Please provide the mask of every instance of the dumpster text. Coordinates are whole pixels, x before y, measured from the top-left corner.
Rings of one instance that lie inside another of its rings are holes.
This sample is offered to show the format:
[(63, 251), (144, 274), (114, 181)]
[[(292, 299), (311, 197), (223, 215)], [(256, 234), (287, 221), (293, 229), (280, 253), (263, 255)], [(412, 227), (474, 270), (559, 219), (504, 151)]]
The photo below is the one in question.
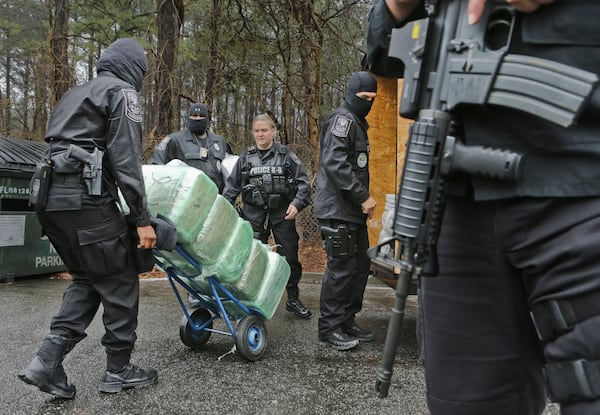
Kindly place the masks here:
[(49, 244), (49, 255), (45, 256), (37, 256), (35, 259), (35, 267), (38, 268), (43, 267), (47, 267), (62, 266), (63, 262), (61, 258), (57, 253), (56, 249), (54, 248), (52, 244)]
[(0, 186), (0, 195), (28, 195), (29, 193), (29, 188), (20, 187), (12, 186)]

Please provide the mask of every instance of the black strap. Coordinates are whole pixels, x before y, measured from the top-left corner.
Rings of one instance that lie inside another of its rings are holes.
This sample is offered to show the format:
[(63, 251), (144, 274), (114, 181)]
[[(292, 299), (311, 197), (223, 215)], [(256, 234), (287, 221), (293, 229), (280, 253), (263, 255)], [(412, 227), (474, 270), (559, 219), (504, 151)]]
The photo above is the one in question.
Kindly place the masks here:
[(593, 291), (574, 298), (553, 300), (546, 301), (536, 305), (531, 310), (531, 315), (540, 339), (545, 342), (554, 339), (563, 333), (571, 330), (575, 324), (595, 315), (600, 315), (600, 303), (597, 297), (598, 293)]
[(248, 152), (247, 158), (248, 164), (248, 168), (250, 169), (254, 166), (262, 166), (263, 164), (261, 159), (257, 150), (252, 150)]
[(596, 361), (576, 360), (577, 361), (551, 363), (545, 366), (545, 373), (547, 388), (549, 399), (553, 402), (575, 402), (593, 400), (600, 398), (600, 361)]
[(82, 183), (82, 173), (62, 173), (52, 172), (52, 183), (57, 184), (75, 184)]

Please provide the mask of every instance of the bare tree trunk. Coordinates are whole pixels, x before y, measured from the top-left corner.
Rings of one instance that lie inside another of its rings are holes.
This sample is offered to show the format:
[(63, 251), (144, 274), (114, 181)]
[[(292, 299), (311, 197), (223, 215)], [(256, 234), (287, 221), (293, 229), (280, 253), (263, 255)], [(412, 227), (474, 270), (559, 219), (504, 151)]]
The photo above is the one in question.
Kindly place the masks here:
[[(313, 93), (310, 107), (308, 120), (309, 134), (309, 138), (312, 148), (317, 149), (319, 148), (319, 111), (322, 93), (322, 68), (323, 64), (322, 59), (323, 38), (322, 33), (319, 32), (319, 43), (313, 47), (314, 59), (313, 69), (314, 73), (314, 86), (311, 92)], [(318, 163), (318, 150), (313, 153), (313, 171), (315, 171)]]
[(214, 87), (217, 75), (217, 66), (219, 59), (218, 49), (219, 45), (219, 25), (221, 18), (221, 8), (220, 4), (221, 0), (213, 0), (211, 9), (207, 20), (209, 26), (210, 40), (209, 53), (210, 61), (207, 70), (206, 81), (204, 102), (210, 110), (214, 100)]
[[(321, 83), (322, 81), (322, 61), (321, 52), (323, 45), (323, 36), (322, 29), (317, 23), (314, 18), (314, 0), (309, 1), (294, 3), (293, 9), (295, 17), (299, 23), (300, 43), (301, 71), (301, 75), (304, 85), (304, 98), (306, 107), (309, 138), (309, 142), (312, 148), (318, 149), (318, 117), (322, 91)], [(312, 167), (316, 167), (318, 160), (318, 152), (314, 150), (313, 154)]]
[(53, 6), (48, 2), (50, 25), (50, 34), (49, 39), (50, 43), (51, 57), (53, 68), (51, 80), (51, 89), (52, 93), (51, 102), (52, 107), (57, 102), (72, 85), (73, 81), (72, 73), (68, 61), (68, 31), (69, 9), (69, 0), (54, 0)]
[(10, 133), (11, 123), (11, 98), (10, 94), (11, 88), (11, 76), (10, 76), (12, 68), (11, 67), (11, 57), (9, 52), (5, 59), (5, 68), (6, 74), (8, 74), (5, 78), (5, 85), (6, 95), (2, 101), (2, 105), (5, 110), (1, 125), (2, 127), (2, 131), (4, 131), (8, 134)]
[(34, 141), (41, 141), (44, 137), (44, 136), (48, 115), (46, 103), (48, 99), (47, 78), (46, 74), (47, 66), (45, 59), (46, 54), (40, 54), (40, 57), (35, 59), (35, 64), (34, 68), (35, 73), (34, 80), (34, 107), (32, 133)]
[(0, 88), (0, 135), (3, 135), (4, 127), (4, 111), (5, 107), (3, 97), (2, 91)]
[[(281, 102), (282, 112), (282, 122), (283, 138), (285, 139), (284, 144), (289, 144), (290, 138), (295, 136), (293, 126), (291, 122), (292, 118), (291, 114), (292, 114), (294, 110), (292, 104), (292, 98), (289, 92), (288, 88), (284, 88), (282, 92)], [(292, 80), (287, 79), (285, 84), (289, 84)], [(286, 75), (287, 78), (287, 72)]]
[(156, 107), (155, 118), (156, 122), (155, 137), (161, 137), (175, 130), (175, 123), (178, 123), (177, 100), (179, 93), (179, 80), (175, 72), (178, 54), (179, 36), (184, 17), (184, 6), (182, 0), (157, 0), (157, 26), (158, 24), (156, 63)]

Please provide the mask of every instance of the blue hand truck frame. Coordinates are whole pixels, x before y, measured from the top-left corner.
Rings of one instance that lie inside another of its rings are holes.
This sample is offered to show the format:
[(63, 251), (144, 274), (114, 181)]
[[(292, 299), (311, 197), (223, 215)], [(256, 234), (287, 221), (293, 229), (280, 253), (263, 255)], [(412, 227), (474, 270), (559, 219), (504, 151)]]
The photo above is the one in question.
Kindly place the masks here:
[[(157, 248), (152, 252), (157, 265), (165, 271), (171, 287), (184, 314), (180, 323), (180, 338), (185, 345), (195, 350), (200, 349), (209, 339), (212, 333), (216, 333), (233, 337), (235, 342), (233, 350), (245, 360), (254, 361), (261, 359), (265, 352), (267, 344), (267, 334), (264, 316), (259, 312), (246, 306), (238, 298), (219, 282), (216, 274), (203, 277), (208, 284), (209, 290), (205, 291), (192, 280), (203, 273), (203, 266), (189, 254), (181, 245), (177, 244), (173, 250), (193, 267), (198, 272), (193, 274), (185, 273), (170, 259), (166, 257)], [(200, 306), (188, 310), (182, 298), (177, 286), (183, 287), (192, 296), (199, 301)], [(213, 328), (214, 321), (222, 317), (227, 327), (228, 331), (217, 330)]]

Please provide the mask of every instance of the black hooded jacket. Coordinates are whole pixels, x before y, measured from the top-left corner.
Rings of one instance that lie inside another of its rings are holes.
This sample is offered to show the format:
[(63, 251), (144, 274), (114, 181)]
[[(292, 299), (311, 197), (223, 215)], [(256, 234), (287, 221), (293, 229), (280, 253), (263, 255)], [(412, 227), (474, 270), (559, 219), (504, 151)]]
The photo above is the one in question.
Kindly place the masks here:
[(323, 123), (320, 134), (320, 150), (319, 165), (317, 173), (317, 183), (313, 207), (314, 216), (320, 220), (337, 220), (364, 225), (367, 217), (362, 211), (361, 203), (369, 198), (369, 143), (367, 133), (368, 125), (365, 119), (355, 114), (344, 104), (332, 112)]
[[(70, 144), (74, 144), (91, 153), (96, 148), (104, 152), (103, 165), (103, 197), (117, 198), (117, 186), (121, 191), (136, 226), (145, 226), (150, 224), (143, 179), (141, 149), (142, 135), (141, 124), (142, 118), (139, 96), (144, 75), (147, 70), (147, 60), (143, 49), (134, 39), (119, 39), (110, 45), (103, 53), (96, 66), (98, 74), (97, 78), (69, 90), (58, 103), (50, 118), (45, 138), (51, 145), (52, 158), (55, 162), (54, 173), (77, 173), (82, 171), (83, 164), (65, 157), (66, 150)], [(76, 195), (77, 191), (85, 192), (85, 185), (78, 188), (69, 190), (73, 197), (50, 198), (46, 210), (59, 210), (76, 209), (81, 203), (82, 195)]]

